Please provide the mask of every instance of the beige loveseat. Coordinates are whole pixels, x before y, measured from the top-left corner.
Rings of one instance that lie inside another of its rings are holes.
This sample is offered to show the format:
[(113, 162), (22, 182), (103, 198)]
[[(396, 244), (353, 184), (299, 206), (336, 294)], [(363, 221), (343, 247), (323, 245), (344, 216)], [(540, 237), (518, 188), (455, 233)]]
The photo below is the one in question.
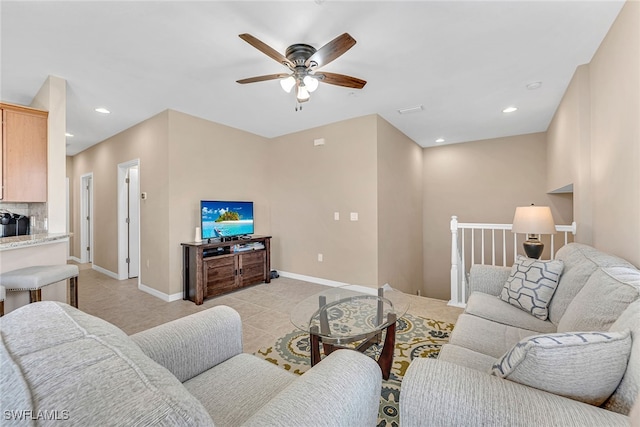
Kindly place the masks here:
[(381, 387), (381, 370), (372, 359), (357, 352), (346, 350), (336, 351), (300, 377), (252, 355), (242, 353), (241, 317), (233, 309), (223, 306), (215, 307), (134, 335), (130, 337), (109, 323), (61, 303), (41, 302), (22, 307), (1, 318), (0, 331), (2, 338), (0, 357), (2, 425), (152, 426), (253, 426), (376, 425)]
[(417, 359), (412, 362), (403, 380), (400, 398), (400, 419), (403, 427), (431, 425), (444, 426), (480, 425), (503, 426), (592, 426), (629, 425), (629, 413), (640, 392), (640, 271), (626, 261), (581, 244), (571, 243), (558, 250), (556, 259), (561, 261), (562, 271), (547, 308), (548, 318), (543, 320), (522, 308), (499, 297), (512, 272), (511, 268), (474, 265), (470, 273), (470, 296), (464, 313), (459, 316), (449, 343), (443, 347), (437, 359)]

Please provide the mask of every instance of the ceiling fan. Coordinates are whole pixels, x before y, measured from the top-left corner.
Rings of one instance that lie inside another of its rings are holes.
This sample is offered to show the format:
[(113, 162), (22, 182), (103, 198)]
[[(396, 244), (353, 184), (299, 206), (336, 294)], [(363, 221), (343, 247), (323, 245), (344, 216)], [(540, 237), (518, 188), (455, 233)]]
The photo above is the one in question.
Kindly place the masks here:
[(288, 94), (295, 86), (297, 103), (302, 103), (310, 100), (310, 93), (317, 89), (319, 82), (356, 89), (361, 89), (365, 86), (366, 81), (358, 78), (341, 74), (319, 71), (318, 69), (338, 58), (357, 43), (347, 32), (337, 37), (317, 50), (312, 46), (305, 44), (294, 44), (288, 47), (283, 55), (263, 42), (247, 33), (238, 35), (240, 38), (273, 59), (289, 68), (290, 74), (284, 73), (272, 74), (237, 80), (237, 83), (244, 84), (279, 79), (282, 87)]

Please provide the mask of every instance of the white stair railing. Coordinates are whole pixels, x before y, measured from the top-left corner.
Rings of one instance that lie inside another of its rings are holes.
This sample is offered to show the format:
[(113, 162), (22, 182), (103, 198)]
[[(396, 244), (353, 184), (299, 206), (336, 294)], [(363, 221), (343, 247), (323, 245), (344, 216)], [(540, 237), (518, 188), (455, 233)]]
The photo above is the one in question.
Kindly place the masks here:
[[(450, 224), (452, 238), (451, 255), (451, 298), (448, 304), (454, 306), (465, 307), (468, 294), (468, 276), (469, 272), (466, 266), (471, 266), (475, 264), (485, 264), (507, 266), (512, 265), (522, 246), (522, 242), (526, 239), (526, 234), (511, 233), (512, 224), (466, 223), (459, 223), (457, 216), (452, 216)], [(564, 237), (556, 243), (556, 235), (550, 235), (540, 236), (546, 248), (543, 255), (553, 259), (558, 249), (573, 240), (573, 236), (576, 232), (576, 223), (574, 222), (570, 225), (556, 225), (556, 231)]]

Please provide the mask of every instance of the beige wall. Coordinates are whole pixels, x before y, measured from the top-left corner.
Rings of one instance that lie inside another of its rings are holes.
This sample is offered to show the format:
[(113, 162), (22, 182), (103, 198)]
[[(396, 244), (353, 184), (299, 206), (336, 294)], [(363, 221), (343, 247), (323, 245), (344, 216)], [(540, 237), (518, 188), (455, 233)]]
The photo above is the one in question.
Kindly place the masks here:
[(377, 175), (378, 197), (378, 286), (388, 283), (393, 287), (408, 293), (415, 294), (418, 290), (422, 291), (422, 231), (423, 223), (422, 200), (422, 148), (382, 118), (377, 116), (377, 157), (378, 171)]
[[(93, 262), (95, 266), (116, 274), (118, 273), (118, 181), (118, 164), (137, 159), (140, 159), (140, 190), (148, 193), (148, 199), (140, 203), (140, 220), (141, 254), (140, 281), (164, 293), (169, 293), (169, 284), (166, 279), (169, 275), (169, 212), (167, 202), (169, 198), (168, 151), (168, 121), (169, 113), (165, 111), (118, 134), (74, 156), (72, 186), (73, 190), (74, 212), (80, 212), (80, 176), (93, 172), (94, 231)], [(74, 215), (73, 227), (75, 234), (73, 256), (80, 257), (79, 237), (80, 229), (79, 215)], [(149, 266), (141, 260), (150, 259)]]
[(576, 241), (590, 244), (604, 251), (616, 254), (640, 266), (640, 146), (640, 25), (640, 2), (629, 1), (625, 5), (590, 63), (579, 67), (553, 119), (548, 131), (549, 163), (548, 182), (550, 188), (570, 183), (574, 185), (575, 199), (574, 214), (577, 225)]
[[(369, 115), (280, 137), (269, 141), (269, 158), (271, 221), (274, 239), (272, 253), (274, 266), (284, 271), (319, 278), (374, 287), (378, 287), (378, 223), (377, 196), (376, 115)], [(314, 139), (325, 138), (325, 145), (314, 146)], [(350, 212), (358, 213), (359, 221), (349, 221)], [(334, 212), (339, 212), (340, 220), (334, 221)], [(323, 262), (318, 262), (318, 254), (323, 254)]]
[[(268, 167), (265, 139), (261, 137), (171, 110), (167, 110), (73, 157), (73, 178), (74, 212), (80, 212), (80, 176), (93, 172), (94, 200), (94, 264), (114, 274), (118, 274), (117, 211), (118, 186), (117, 182), (118, 164), (138, 159), (140, 163), (140, 192), (147, 192), (147, 199), (140, 202), (140, 283), (158, 291), (168, 298), (178, 298), (182, 291), (182, 272), (181, 243), (194, 241), (195, 227), (199, 226), (199, 200), (204, 199), (216, 199), (251, 200), (255, 202), (256, 234), (270, 234), (266, 171)], [(73, 224), (78, 236), (74, 245), (74, 256), (80, 257), (79, 236), (80, 220), (75, 216)]]
[[(272, 266), (286, 272), (323, 279), (376, 287), (388, 282), (393, 286), (414, 293), (422, 284), (421, 148), (385, 121), (374, 115), (349, 120), (269, 140), (252, 134), (178, 112), (169, 110), (135, 126), (75, 156), (73, 160), (74, 210), (79, 212), (79, 176), (90, 172), (94, 173), (94, 265), (117, 273), (117, 163), (140, 158), (140, 187), (149, 197), (141, 203), (141, 283), (169, 296), (174, 296), (182, 291), (182, 255), (180, 243), (193, 241), (195, 227), (199, 226), (199, 200), (204, 199), (254, 200), (256, 234), (272, 234)], [(314, 146), (313, 140), (324, 137), (326, 145)], [(404, 219), (391, 228), (399, 211)], [(350, 221), (350, 212), (358, 213), (358, 221)], [(80, 256), (79, 243), (74, 245), (74, 256)], [(380, 248), (379, 232), (384, 236), (384, 248)], [(79, 220), (74, 218), (74, 229), (80, 230)], [(334, 220), (334, 212), (339, 212), (340, 220)], [(323, 262), (318, 262), (318, 254), (323, 254)]]
[(590, 63), (592, 159), (592, 170), (591, 175), (594, 204), (593, 217), (593, 245), (599, 249), (616, 254), (640, 267), (640, 76), (640, 3), (636, 1), (627, 1), (611, 29)]
[[(69, 231), (73, 230), (75, 217), (79, 216), (79, 210), (77, 213), (74, 208), (75, 204), (74, 181), (74, 158), (71, 156), (66, 156), (65, 161), (65, 175), (68, 180), (68, 194), (69, 198), (68, 203), (68, 212), (67, 212), (69, 224), (68, 225)], [(76, 241), (78, 245), (77, 249), (79, 254), (80, 237), (77, 232), (69, 236), (69, 257), (74, 257)]]
[(423, 155), (424, 179), (423, 204), (424, 236), (424, 294), (430, 297), (448, 300), (450, 296), (450, 265), (451, 237), (449, 224), (452, 215), (457, 215), (459, 222), (499, 223), (511, 223), (516, 207), (532, 204), (550, 206), (552, 210), (556, 224), (570, 224), (572, 220), (571, 195), (546, 195), (546, 138), (544, 133), (532, 134), (449, 145), (424, 149)]
[(577, 229), (576, 240), (586, 244), (592, 244), (592, 224), (593, 200), (591, 186), (591, 154), (590, 97), (589, 64), (578, 67), (568, 87), (549, 127), (547, 133), (548, 148), (547, 157), (547, 187), (550, 192), (568, 186), (572, 186), (574, 199), (574, 220), (579, 225)]
[[(166, 172), (168, 188), (168, 197), (163, 204), (169, 215), (168, 222), (164, 226), (168, 239), (169, 291), (162, 291), (172, 295), (182, 291), (182, 253), (181, 242), (194, 242), (195, 228), (200, 225), (199, 207), (200, 199), (254, 201), (255, 234), (270, 235), (270, 212), (268, 191), (269, 172), (272, 167), (269, 161), (267, 140), (262, 137), (175, 111), (169, 110), (169, 166)], [(157, 288), (155, 284), (144, 281), (145, 285)], [(147, 258), (142, 258), (141, 265), (145, 264)], [(153, 263), (152, 253), (149, 259)]]

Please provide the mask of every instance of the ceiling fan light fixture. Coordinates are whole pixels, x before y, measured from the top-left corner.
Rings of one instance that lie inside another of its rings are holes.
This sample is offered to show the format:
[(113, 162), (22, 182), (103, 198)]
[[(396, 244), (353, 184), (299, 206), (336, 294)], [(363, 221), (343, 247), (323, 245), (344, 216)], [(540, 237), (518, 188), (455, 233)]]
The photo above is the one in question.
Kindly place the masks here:
[(319, 84), (318, 80), (314, 77), (308, 75), (304, 77), (303, 82), (306, 89), (310, 92), (314, 92), (317, 88)]
[(282, 88), (285, 92), (290, 93), (293, 87), (295, 86), (296, 82), (295, 78), (293, 76), (289, 76), (280, 80), (280, 84)]

